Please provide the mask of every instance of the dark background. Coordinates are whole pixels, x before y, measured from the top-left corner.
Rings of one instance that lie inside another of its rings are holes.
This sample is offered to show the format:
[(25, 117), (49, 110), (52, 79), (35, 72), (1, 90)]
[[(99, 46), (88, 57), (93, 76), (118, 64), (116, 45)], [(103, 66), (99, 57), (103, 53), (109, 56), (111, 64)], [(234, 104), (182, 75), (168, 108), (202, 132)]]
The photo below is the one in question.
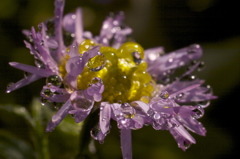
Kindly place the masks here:
[[(233, 158), (237, 153), (237, 146), (239, 139), (239, 133), (237, 130), (239, 124), (238, 113), (240, 90), (240, 40), (239, 7), (236, 0), (140, 0), (90, 0), (86, 1), (82, 0), (67, 0), (65, 12), (72, 12), (79, 6), (83, 8), (85, 30), (89, 30), (95, 35), (99, 34), (99, 30), (104, 19), (110, 12), (124, 11), (126, 15), (125, 23), (133, 29), (133, 38), (145, 48), (160, 46), (165, 46), (166, 53), (193, 43), (198, 43), (204, 48), (204, 53), (202, 59), (205, 63), (205, 69), (201, 72), (197, 73), (198, 77), (206, 80), (206, 83), (210, 84), (218, 98), (212, 102), (211, 106), (206, 109), (204, 118), (200, 120), (208, 131), (206, 137), (193, 135), (196, 139), (197, 143), (185, 152), (179, 149), (177, 145), (169, 133), (156, 131), (149, 127), (133, 132), (133, 151), (135, 158), (147, 158), (151, 159), (160, 158), (176, 159), (181, 158), (189, 159), (193, 158), (198, 159), (202, 158), (207, 159), (222, 159)], [(10, 94), (5, 93), (6, 86), (10, 82), (16, 82), (24, 76), (22, 72), (9, 66), (7, 62), (14, 61), (29, 64), (33, 64), (32, 58), (28, 51), (25, 47), (23, 41), (26, 38), (22, 35), (21, 30), (28, 29), (32, 26), (37, 27), (38, 23), (43, 21), (53, 16), (53, 0), (43, 0), (39, 1), (23, 0), (9, 0), (0, 2), (0, 105), (15, 104), (24, 106), (30, 108), (33, 97), (37, 97), (45, 80), (40, 80)], [(20, 123), (14, 124), (15, 117), (2, 111), (0, 114), (0, 129), (8, 131), (25, 140), (29, 140), (26, 125)], [(107, 158), (119, 158), (120, 152), (118, 131), (114, 129), (107, 138), (105, 144), (98, 146), (102, 153)], [(62, 143), (62, 149), (65, 149)]]

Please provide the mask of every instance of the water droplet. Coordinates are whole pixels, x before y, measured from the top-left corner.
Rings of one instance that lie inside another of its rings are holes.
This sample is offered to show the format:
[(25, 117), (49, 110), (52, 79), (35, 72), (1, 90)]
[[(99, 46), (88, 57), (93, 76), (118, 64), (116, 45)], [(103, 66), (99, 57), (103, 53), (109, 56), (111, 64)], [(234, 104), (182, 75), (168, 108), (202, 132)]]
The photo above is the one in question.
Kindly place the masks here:
[(49, 76), (46, 80), (47, 85), (49, 83), (50, 83), (55, 86), (60, 87), (62, 85), (62, 81), (60, 77), (56, 75), (51, 75), (53, 76)]
[(43, 97), (42, 98), (41, 96), (40, 101), (42, 105), (47, 105), (45, 104), (51, 103), (51, 101)]
[(53, 104), (53, 108), (57, 110), (59, 110), (62, 106), (64, 103), (60, 103), (55, 102), (51, 103)]
[(190, 80), (195, 80), (196, 78), (196, 76), (192, 75), (188, 78), (190, 78)]
[(35, 65), (39, 68), (43, 68), (44, 66), (43, 62), (41, 60), (37, 59), (35, 59)]
[(45, 24), (47, 28), (47, 36), (50, 37), (54, 35), (54, 27), (55, 29), (54, 25), (54, 21), (52, 17), (51, 19), (47, 20)]
[(31, 42), (33, 42), (33, 40), (32, 33), (29, 33), (27, 38), (29, 38), (27, 39)]
[(46, 95), (48, 97), (53, 95), (53, 91), (52, 93), (50, 89), (45, 89), (43, 93), (45, 94), (43, 95)]
[(200, 46), (195, 44), (191, 45), (187, 48), (187, 53), (192, 54), (194, 54), (198, 52)]
[(200, 71), (204, 68), (205, 64), (203, 61), (199, 63), (201, 64), (198, 65), (198, 71)]
[(44, 41), (42, 40), (41, 39), (40, 45), (43, 46), (44, 45)]
[(135, 64), (138, 65), (142, 62), (141, 56), (139, 52), (133, 52), (132, 55), (133, 55), (133, 59)]
[(204, 101), (198, 102), (198, 105), (203, 108), (205, 108), (209, 106), (210, 102), (211, 101), (206, 100), (208, 101)]
[(39, 31), (41, 31), (43, 26), (41, 25), (43, 24), (39, 24), (38, 27)]
[[(11, 82), (7, 84), (7, 89), (11, 88), (10, 87), (14, 85), (14, 84), (15, 83)], [(8, 93), (12, 92), (8, 90), (7, 93)]]
[(123, 103), (121, 106), (123, 115), (125, 118), (133, 118), (135, 116), (136, 112), (134, 108), (127, 103)]
[(211, 94), (213, 91), (211, 86), (207, 84), (204, 84), (200, 87), (203, 87), (207, 90), (203, 92), (206, 94), (210, 94), (209, 93)]
[(197, 107), (197, 108), (193, 110), (193, 117), (197, 119), (201, 118), (204, 114), (204, 111), (202, 107), (200, 106)]
[(180, 93), (176, 95), (176, 99), (179, 100), (180, 100), (184, 97), (184, 93)]
[(191, 142), (187, 141), (183, 141), (183, 145), (185, 149), (187, 149), (191, 146)]
[(88, 111), (87, 110), (91, 109), (94, 102), (94, 101), (88, 99), (83, 95), (83, 91), (76, 91), (72, 93), (71, 98), (70, 96), (72, 106), (76, 109), (80, 109), (84, 110)]
[(169, 61), (167, 62), (172, 63), (173, 62), (173, 58), (171, 58), (167, 60)]
[(90, 70), (94, 72), (99, 71), (105, 66), (106, 60), (104, 56), (105, 55), (99, 54), (101, 55), (97, 55), (92, 58), (89, 59), (86, 65)]
[(190, 75), (183, 77), (182, 80), (185, 81), (192, 81), (196, 79), (196, 76), (192, 75)]
[(164, 92), (161, 92), (159, 96), (163, 99), (167, 99), (169, 97), (169, 93), (166, 91), (162, 91)]
[(99, 125), (94, 126), (91, 130), (90, 133), (90, 134), (93, 139), (98, 140), (98, 134), (100, 131)]
[(150, 108), (147, 112), (148, 116), (153, 116), (154, 114), (154, 113), (153, 109)]
[(59, 115), (53, 115), (52, 118), (52, 122), (56, 122), (62, 119), (61, 118)]
[(156, 120), (160, 119), (160, 115), (157, 113), (155, 113), (153, 117), (155, 120)]
[(24, 78), (26, 78), (30, 75), (29, 74), (28, 72), (24, 72)]

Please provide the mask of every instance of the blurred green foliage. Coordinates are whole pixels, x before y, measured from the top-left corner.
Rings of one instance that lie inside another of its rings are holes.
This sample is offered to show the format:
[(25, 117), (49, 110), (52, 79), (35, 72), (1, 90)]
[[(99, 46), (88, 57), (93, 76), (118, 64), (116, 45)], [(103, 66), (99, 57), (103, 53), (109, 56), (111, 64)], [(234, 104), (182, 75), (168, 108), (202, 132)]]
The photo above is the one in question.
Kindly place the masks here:
[[(207, 83), (211, 85), (215, 93), (219, 98), (212, 102), (211, 106), (206, 109), (204, 118), (200, 120), (208, 130), (206, 138), (192, 134), (198, 142), (185, 152), (179, 149), (169, 132), (153, 130), (150, 126), (133, 132), (133, 156), (137, 159), (147, 158), (152, 159), (158, 158), (177, 159), (181, 158), (188, 159), (214, 159), (233, 158), (238, 151), (237, 147), (239, 138), (237, 128), (238, 115), (236, 110), (240, 91), (240, 29), (240, 25), (235, 22), (238, 16), (238, 6), (234, 0), (198, 0), (194, 1), (190, 0), (108, 0), (67, 0), (65, 12), (72, 12), (79, 6), (83, 8), (84, 22), (84, 29), (91, 31), (94, 35), (98, 34), (103, 20), (111, 12), (122, 10), (126, 13), (126, 24), (133, 29), (133, 38), (145, 48), (157, 46), (164, 46), (167, 52), (195, 43), (200, 43), (205, 51), (202, 59), (205, 63), (205, 70), (195, 73), (202, 79), (206, 79)], [(37, 97), (45, 80), (41, 80), (8, 94), (4, 93), (6, 86), (9, 82), (15, 82), (23, 77), (22, 72), (9, 66), (8, 62), (15, 61), (27, 64), (33, 64), (32, 57), (22, 41), (26, 38), (20, 33), (24, 29), (28, 29), (53, 16), (53, 0), (34, 1), (30, 0), (1, 0), (0, 5), (0, 94), (0, 158), (6, 159), (37, 158), (55, 158), (62, 159), (75, 158), (79, 150), (79, 132), (82, 125), (76, 124), (69, 115), (52, 133), (45, 133), (46, 125), (54, 111), (39, 104)], [(111, 131), (103, 144), (95, 143), (99, 158), (121, 158), (119, 132), (113, 120)], [(95, 151), (93, 146), (91, 151)]]

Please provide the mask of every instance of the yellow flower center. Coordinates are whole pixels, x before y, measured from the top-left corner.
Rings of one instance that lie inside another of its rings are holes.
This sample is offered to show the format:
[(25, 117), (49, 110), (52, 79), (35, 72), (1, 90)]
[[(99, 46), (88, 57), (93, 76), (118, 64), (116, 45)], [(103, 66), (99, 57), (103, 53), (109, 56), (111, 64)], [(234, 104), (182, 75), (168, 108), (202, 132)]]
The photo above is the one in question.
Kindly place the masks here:
[[(95, 82), (91, 80), (95, 77), (101, 78), (105, 87), (103, 94), (102, 101), (107, 101), (111, 103), (118, 102), (129, 102), (139, 100), (148, 103), (149, 98), (151, 98), (153, 90), (152, 79), (148, 72), (146, 71), (147, 65), (146, 61), (140, 60), (144, 58), (144, 51), (142, 47), (138, 44), (134, 42), (127, 42), (122, 45), (119, 49), (111, 48), (113, 47), (101, 46), (100, 51), (103, 55), (98, 55), (90, 59), (84, 68), (82, 73), (77, 77), (78, 83), (77, 85), (78, 89), (87, 89), (92, 82)], [(78, 46), (79, 54), (83, 54), (97, 44), (90, 40), (85, 40)], [(60, 66), (60, 71), (63, 77), (66, 75), (65, 64), (69, 58), (68, 56)]]

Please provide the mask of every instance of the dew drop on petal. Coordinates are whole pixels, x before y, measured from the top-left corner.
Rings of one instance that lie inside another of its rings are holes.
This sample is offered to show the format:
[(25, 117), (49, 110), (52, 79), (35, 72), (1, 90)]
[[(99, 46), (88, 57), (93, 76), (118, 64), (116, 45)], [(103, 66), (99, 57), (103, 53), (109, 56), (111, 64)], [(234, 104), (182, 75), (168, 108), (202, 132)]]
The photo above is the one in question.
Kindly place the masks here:
[(82, 91), (74, 91), (76, 92), (72, 93), (71, 98), (70, 96), (72, 106), (76, 109), (79, 109), (86, 110), (86, 111), (92, 108), (93, 102), (93, 101), (88, 99), (83, 95)]
[(180, 93), (176, 95), (176, 99), (179, 100), (180, 100), (184, 97), (184, 93)]
[(53, 102), (52, 104), (54, 105), (52, 105), (54, 109), (59, 110), (62, 106), (64, 103)]
[(45, 94), (43, 95), (47, 95), (45, 96), (49, 97), (53, 95), (53, 92), (49, 89), (45, 89), (43, 93)]
[(173, 58), (171, 58), (167, 60), (169, 61), (167, 62), (172, 63), (173, 62)]
[(106, 60), (104, 56), (105, 55), (99, 54), (101, 55), (97, 55), (92, 58), (89, 59), (86, 65), (89, 69), (90, 70), (94, 72), (95, 72), (99, 71), (105, 66)]
[[(15, 84), (12, 82), (11, 82), (7, 84), (7, 90), (9, 88)], [(7, 93), (10, 93), (12, 91), (8, 90), (7, 91)]]
[(167, 99), (169, 97), (169, 93), (166, 91), (162, 91), (164, 92), (161, 92), (159, 96), (163, 99)]
[(42, 29), (42, 24), (39, 24), (38, 27), (39, 31), (43, 30)]
[(38, 59), (35, 59), (35, 64), (38, 68), (42, 68), (44, 65), (42, 61)]
[(60, 120), (62, 118), (58, 115), (53, 115), (52, 118), (52, 122), (55, 122)]
[(60, 87), (62, 85), (62, 81), (60, 77), (57, 75), (53, 75), (49, 76), (46, 80), (46, 84), (50, 84), (49, 83), (55, 86)]
[(139, 65), (142, 61), (141, 57), (139, 52), (134, 52), (132, 53), (133, 57), (133, 60), (136, 65)]
[(40, 45), (43, 46), (44, 45), (44, 41), (42, 40), (41, 39)]
[(90, 134), (93, 139), (98, 140), (98, 134), (100, 131), (100, 129), (98, 125), (95, 126), (91, 129)]
[(200, 106), (197, 107), (197, 108), (193, 110), (193, 115), (194, 113), (193, 117), (197, 119), (201, 118), (204, 114), (204, 111), (202, 107)]
[(45, 104), (51, 103), (49, 100), (43, 97), (42, 98), (41, 96), (40, 101), (42, 105), (47, 105)]
[(30, 75), (29, 74), (28, 72), (24, 72), (24, 78), (26, 78)]
[(183, 145), (185, 149), (187, 149), (191, 146), (191, 142), (183, 141)]
[(154, 113), (153, 109), (150, 108), (147, 112), (148, 116), (153, 116), (154, 114)]
[(199, 63), (201, 64), (198, 65), (198, 69), (196, 70), (201, 71), (204, 67), (205, 63), (203, 61)]
[(195, 44), (191, 45), (187, 48), (187, 53), (192, 54), (198, 53), (197, 52), (200, 46)]
[(157, 113), (156, 112), (153, 116), (154, 119), (156, 120), (160, 119), (160, 115)]
[(134, 108), (127, 103), (123, 103), (121, 106), (122, 110), (122, 112), (125, 118), (133, 118), (135, 116), (136, 112)]

